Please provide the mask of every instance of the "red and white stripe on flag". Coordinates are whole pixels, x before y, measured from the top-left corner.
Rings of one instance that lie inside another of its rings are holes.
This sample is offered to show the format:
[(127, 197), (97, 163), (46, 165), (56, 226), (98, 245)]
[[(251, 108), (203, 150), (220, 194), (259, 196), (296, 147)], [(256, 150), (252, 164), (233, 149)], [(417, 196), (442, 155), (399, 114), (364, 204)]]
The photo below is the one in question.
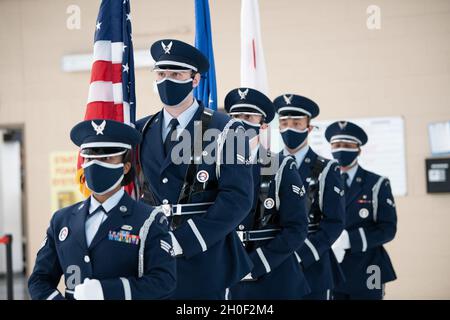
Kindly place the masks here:
[(124, 42), (113, 42), (104, 40), (100, 40), (95, 42), (94, 46), (93, 61), (91, 73), (91, 78), (88, 97), (85, 120), (97, 118), (114, 120), (130, 124), (130, 107), (128, 103), (123, 101), (123, 94), (122, 73), (128, 65), (122, 65), (124, 46)]
[[(93, 59), (87, 105), (84, 119), (107, 119), (122, 122), (134, 126), (135, 116), (134, 64), (131, 34), (131, 22), (130, 5), (128, 0), (102, 0), (100, 6), (95, 28)], [(85, 187), (83, 170), (81, 166), (83, 159), (78, 156), (77, 175), (76, 179), (84, 196), (89, 196), (89, 190)], [(132, 194), (134, 187), (132, 183), (126, 186), (127, 193)]]

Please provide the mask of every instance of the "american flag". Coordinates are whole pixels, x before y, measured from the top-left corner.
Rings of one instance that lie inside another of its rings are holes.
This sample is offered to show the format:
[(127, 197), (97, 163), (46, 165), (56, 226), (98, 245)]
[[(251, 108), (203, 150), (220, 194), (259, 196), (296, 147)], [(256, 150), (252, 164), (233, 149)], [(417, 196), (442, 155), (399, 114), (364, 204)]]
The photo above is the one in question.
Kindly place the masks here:
[[(107, 119), (119, 121), (134, 126), (136, 114), (135, 81), (131, 22), (130, 5), (129, 0), (102, 0), (95, 28), (93, 59), (88, 98), (85, 116), (84, 120), (97, 119)], [(77, 177), (82, 193), (87, 196), (89, 192), (84, 185), (83, 171), (81, 167), (82, 158), (78, 157), (78, 172)], [(128, 186), (127, 191), (131, 193), (132, 187)]]

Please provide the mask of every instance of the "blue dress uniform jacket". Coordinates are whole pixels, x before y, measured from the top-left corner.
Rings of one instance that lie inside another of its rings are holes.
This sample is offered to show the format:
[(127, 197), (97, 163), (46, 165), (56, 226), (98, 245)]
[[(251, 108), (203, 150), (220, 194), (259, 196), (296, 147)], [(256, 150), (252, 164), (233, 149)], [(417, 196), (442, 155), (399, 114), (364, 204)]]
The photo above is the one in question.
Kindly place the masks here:
[[(263, 238), (266, 236), (259, 231), (266, 230), (278, 230), (272, 239), (253, 241), (245, 241), (246, 247), (254, 265), (250, 275), (257, 280), (249, 281), (242, 281), (231, 289), (231, 299), (298, 299), (311, 291), (303, 274), (302, 268), (295, 256), (295, 252), (303, 243), (307, 235), (307, 228), (308, 224), (305, 199), (306, 192), (294, 161), (290, 156), (285, 158), (280, 155), (273, 155), (279, 158), (279, 169), (265, 181), (269, 181), (267, 197), (260, 198), (261, 186), (262, 179), (260, 162), (253, 164), (254, 184), (254, 190), (255, 194), (253, 207), (250, 213), (238, 227), (238, 231), (243, 233), (250, 231), (252, 236)], [(260, 153), (268, 151), (261, 148)], [(264, 211), (263, 218), (260, 211)], [(268, 219), (263, 223), (261, 219)], [(279, 182), (279, 188), (275, 187)], [(260, 202), (266, 202), (265, 206)], [(276, 193), (278, 189), (278, 200)]]
[[(252, 204), (253, 194), (251, 166), (245, 164), (245, 159), (248, 159), (248, 139), (245, 140), (247, 147), (243, 155), (236, 152), (238, 143), (234, 140), (234, 149), (227, 146), (230, 142), (226, 139), (223, 148), (222, 159), (232, 158), (233, 164), (220, 164), (218, 173), (216, 163), (209, 164), (204, 161), (198, 165), (197, 173), (201, 172), (208, 177), (203, 189), (190, 195), (189, 203), (211, 203), (204, 213), (181, 216), (181, 221), (173, 233), (183, 250), (183, 255), (177, 258), (177, 288), (174, 298), (179, 299), (219, 299), (218, 293), (222, 292), (223, 299), (225, 290), (242, 279), (252, 269), (252, 264), (235, 230), (236, 226), (242, 221), (250, 210)], [(188, 164), (175, 164), (164, 153), (162, 134), (163, 112), (159, 112), (152, 121), (145, 133), (140, 148), (140, 160), (141, 166), (157, 205), (164, 204), (176, 204), (185, 178)], [(244, 133), (242, 126), (227, 115), (214, 111), (208, 127), (223, 132), (225, 128)], [(185, 129), (191, 134), (191, 142), (194, 142), (194, 121), (200, 121), (204, 108), (199, 102), (200, 106)], [(142, 129), (149, 117), (138, 121), (138, 129)], [(208, 146), (211, 141), (203, 141), (203, 151)], [(169, 216), (169, 221), (173, 222), (174, 218)], [(226, 153), (232, 151), (232, 156)]]
[(393, 239), (396, 233), (397, 218), (395, 204), (391, 189), (389, 180), (364, 169), (359, 166), (346, 197), (346, 229), (349, 234), (351, 248), (347, 250), (341, 265), (347, 281), (336, 288), (336, 291), (347, 293), (367, 289), (367, 280), (372, 273), (368, 270), (368, 266), (379, 266), (381, 275), (381, 283), (385, 283), (396, 279), (396, 275), (388, 255), (383, 245)]
[[(299, 171), (301, 177), (308, 189), (318, 183), (319, 191), (315, 193), (309, 213), (310, 224), (307, 238), (304, 245), (297, 252), (299, 257), (304, 268), (305, 275), (313, 294), (332, 289), (336, 285), (343, 281), (343, 275), (338, 263), (331, 248), (332, 245), (344, 229), (345, 205), (345, 200), (342, 180), (341, 180), (339, 168), (336, 162), (323, 159), (323, 165), (324, 169), (321, 174), (319, 181), (312, 181), (311, 176), (316, 161), (320, 161), (317, 155), (310, 147), (300, 166)], [(313, 220), (313, 212), (322, 212), (323, 216), (319, 222)], [(322, 193), (322, 197), (318, 196)], [(320, 178), (325, 180), (320, 181)]]
[[(47, 236), (41, 248), (38, 252), (35, 266), (28, 283), (31, 299), (64, 299), (63, 295), (56, 289), (62, 275), (64, 275), (66, 288), (65, 299), (73, 299), (73, 291), (75, 286), (83, 282), (85, 278), (96, 279), (100, 281), (105, 299), (162, 299), (169, 298), (176, 288), (176, 261), (173, 256), (173, 251), (167, 250), (171, 245), (171, 239), (168, 230), (168, 224), (164, 214), (147, 205), (133, 200), (126, 192), (117, 205), (108, 214), (108, 218), (102, 223), (89, 247), (86, 246), (85, 222), (90, 202), (90, 198), (84, 201), (57, 211), (52, 218), (47, 232)], [(122, 231), (128, 231), (132, 241), (117, 241), (119, 237), (114, 237), (114, 232)], [(132, 235), (141, 237), (137, 241)]]

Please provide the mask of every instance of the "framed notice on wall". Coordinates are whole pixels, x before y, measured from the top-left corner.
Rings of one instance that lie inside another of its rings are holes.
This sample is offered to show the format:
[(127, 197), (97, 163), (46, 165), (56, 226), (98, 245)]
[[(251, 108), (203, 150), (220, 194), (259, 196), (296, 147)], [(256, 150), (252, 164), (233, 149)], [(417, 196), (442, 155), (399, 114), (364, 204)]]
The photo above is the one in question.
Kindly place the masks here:
[(84, 200), (75, 179), (77, 168), (77, 163), (78, 151), (60, 151), (50, 153), (50, 177), (51, 199), (51, 209), (52, 213), (62, 208), (73, 204), (80, 201)]

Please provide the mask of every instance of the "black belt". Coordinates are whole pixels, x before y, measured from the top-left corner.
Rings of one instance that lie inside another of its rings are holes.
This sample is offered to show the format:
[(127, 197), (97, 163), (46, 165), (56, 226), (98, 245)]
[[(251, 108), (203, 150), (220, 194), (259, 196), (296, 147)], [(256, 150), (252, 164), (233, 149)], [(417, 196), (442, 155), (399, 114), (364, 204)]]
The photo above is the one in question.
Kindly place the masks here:
[(201, 203), (197, 203), (179, 204), (164, 204), (160, 206), (159, 206), (167, 217), (174, 216), (188, 215), (206, 213), (208, 209), (215, 202), (205, 202)]
[(269, 240), (274, 238), (279, 234), (280, 230), (281, 229), (265, 229), (263, 230), (259, 230), (239, 231), (241, 230), (236, 231), (241, 241), (244, 242), (256, 241)]

